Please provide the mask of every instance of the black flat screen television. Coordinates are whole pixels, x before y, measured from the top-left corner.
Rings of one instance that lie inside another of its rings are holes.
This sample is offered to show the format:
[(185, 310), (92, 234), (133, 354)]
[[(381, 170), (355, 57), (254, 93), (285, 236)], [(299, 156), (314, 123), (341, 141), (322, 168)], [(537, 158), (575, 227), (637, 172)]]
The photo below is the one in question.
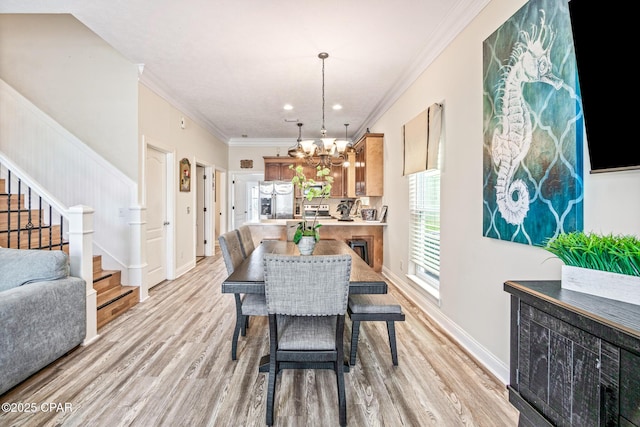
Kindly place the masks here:
[(570, 0), (568, 4), (574, 42), (589, 156), (591, 169), (591, 173), (636, 169), (640, 169), (640, 153), (638, 140), (640, 133), (640, 121), (635, 104), (638, 92), (636, 87), (637, 81), (630, 71), (635, 69), (633, 57), (635, 51), (628, 49), (634, 40), (632, 35), (637, 25), (635, 14), (628, 10), (622, 9), (610, 4), (587, 0)]

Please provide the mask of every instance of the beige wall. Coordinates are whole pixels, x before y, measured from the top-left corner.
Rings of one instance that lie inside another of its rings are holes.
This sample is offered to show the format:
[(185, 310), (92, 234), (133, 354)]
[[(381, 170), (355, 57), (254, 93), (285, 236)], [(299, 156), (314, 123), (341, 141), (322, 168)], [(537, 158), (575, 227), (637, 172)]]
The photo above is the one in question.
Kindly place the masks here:
[[(264, 145), (256, 144), (241, 146), (229, 146), (229, 170), (232, 171), (243, 172), (260, 173), (264, 172), (264, 156), (276, 156), (278, 153), (278, 147), (274, 146), (265, 147)], [(240, 160), (253, 160), (253, 169), (240, 169)], [(281, 156), (287, 156), (287, 150), (288, 146), (284, 145), (279, 150)]]
[[(139, 88), (139, 118), (140, 140), (152, 145), (161, 150), (173, 154), (175, 161), (175, 173), (178, 178), (178, 162), (184, 158), (189, 159), (194, 177), (197, 164), (225, 171), (228, 166), (228, 147), (180, 111), (145, 86), (140, 83)], [(176, 270), (179, 275), (195, 265), (195, 223), (196, 191), (192, 188), (191, 192), (180, 192), (177, 181), (173, 187), (175, 198), (175, 260)], [(144, 168), (139, 168), (141, 187), (154, 184), (144, 182)], [(184, 117), (184, 130), (180, 124)], [(207, 240), (215, 241), (213, 235)], [(145, 152), (141, 146), (141, 153)]]
[[(482, 163), (483, 159), (482, 86), (482, 42), (526, 2), (522, 0), (493, 0), (480, 14), (410, 87), (402, 97), (371, 127), (371, 131), (385, 133), (385, 194), (383, 203), (389, 206), (387, 231), (385, 235), (384, 272), (403, 288), (414, 293), (405, 275), (408, 262), (408, 180), (402, 176), (402, 125), (435, 102), (444, 102), (444, 165), (442, 170), (441, 209), (441, 305), (425, 294), (417, 294), (418, 303), (504, 381), (508, 381), (509, 347), (509, 297), (503, 290), (503, 282), (512, 279), (560, 279), (560, 263), (543, 249), (482, 237)], [(640, 235), (640, 192), (640, 171), (589, 175), (588, 158), (585, 158), (585, 229), (608, 233), (627, 233)]]
[(133, 180), (137, 180), (138, 159), (137, 140), (138, 73), (136, 65), (131, 63), (70, 14), (0, 14), (0, 77), (82, 141)]

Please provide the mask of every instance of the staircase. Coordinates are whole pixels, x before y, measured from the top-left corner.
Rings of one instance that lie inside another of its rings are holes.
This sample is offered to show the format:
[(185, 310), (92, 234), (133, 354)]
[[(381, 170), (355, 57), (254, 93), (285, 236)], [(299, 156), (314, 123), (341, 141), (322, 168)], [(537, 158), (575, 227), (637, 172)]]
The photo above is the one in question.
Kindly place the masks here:
[(121, 272), (117, 270), (103, 270), (101, 256), (97, 255), (93, 257), (93, 275), (94, 277), (93, 286), (97, 293), (97, 328), (99, 329), (106, 324), (137, 304), (139, 300), (139, 287), (135, 286), (121, 286)]
[[(23, 249), (63, 250), (68, 254), (68, 242), (64, 240), (62, 225), (64, 220), (62, 216), (57, 221), (51, 221), (55, 214), (40, 197), (32, 194), (30, 189), (23, 190), (19, 184), (19, 194), (11, 194), (7, 193), (8, 184), (5, 179), (0, 179), (0, 247)], [(93, 257), (93, 286), (97, 293), (97, 328), (100, 328), (126, 311), (137, 304), (139, 300), (139, 288), (135, 286), (122, 286), (120, 271), (102, 269), (102, 257), (98, 255)], [(47, 225), (47, 222), (57, 222), (57, 225)]]

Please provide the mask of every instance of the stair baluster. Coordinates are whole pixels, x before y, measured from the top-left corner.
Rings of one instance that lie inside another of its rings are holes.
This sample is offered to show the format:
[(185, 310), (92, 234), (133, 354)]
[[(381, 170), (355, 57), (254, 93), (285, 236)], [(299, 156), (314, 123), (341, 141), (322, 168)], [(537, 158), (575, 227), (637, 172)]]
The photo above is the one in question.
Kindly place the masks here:
[[(0, 217), (6, 218), (6, 230), (0, 231), (7, 238), (0, 240), (8, 247), (28, 249), (47, 249), (51, 250), (58, 249), (65, 251), (67, 243), (64, 238), (64, 216), (60, 214), (58, 225), (53, 226), (54, 211), (51, 205), (47, 204), (42, 197), (34, 193), (31, 188), (23, 183), (21, 179), (16, 177), (7, 168), (6, 175), (6, 193), (4, 188), (0, 188), (0, 193), (7, 201), (3, 205), (7, 208)], [(44, 209), (48, 209), (48, 226)], [(32, 207), (36, 204), (38, 205), (37, 214)], [(16, 193), (11, 192), (12, 188), (17, 189)]]

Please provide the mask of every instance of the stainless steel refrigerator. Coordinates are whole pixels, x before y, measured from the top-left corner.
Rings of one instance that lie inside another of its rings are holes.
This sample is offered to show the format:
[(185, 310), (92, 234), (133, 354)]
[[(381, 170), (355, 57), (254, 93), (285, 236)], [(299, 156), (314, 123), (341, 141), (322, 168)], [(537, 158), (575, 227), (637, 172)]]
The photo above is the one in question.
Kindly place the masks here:
[(294, 185), (289, 181), (261, 181), (259, 182), (260, 216), (261, 219), (292, 219), (294, 216)]

